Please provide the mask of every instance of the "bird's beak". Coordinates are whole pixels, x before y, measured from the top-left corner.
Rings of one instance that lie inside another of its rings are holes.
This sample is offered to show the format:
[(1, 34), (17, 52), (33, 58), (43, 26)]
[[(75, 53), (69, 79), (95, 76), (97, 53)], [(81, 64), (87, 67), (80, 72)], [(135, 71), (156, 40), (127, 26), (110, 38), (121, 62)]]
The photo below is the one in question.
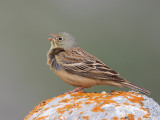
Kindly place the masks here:
[(50, 42), (55, 42), (55, 39), (53, 38), (48, 38), (48, 40), (52, 41)]
[(49, 38), (47, 39), (53, 42), (55, 42), (55, 34), (48, 34), (54, 38)]
[(56, 41), (55, 36), (56, 38), (55, 34), (49, 34), (49, 35), (54, 37), (52, 38), (48, 38), (49, 41), (53, 42), (54, 46), (57, 47), (57, 45), (55, 41)]

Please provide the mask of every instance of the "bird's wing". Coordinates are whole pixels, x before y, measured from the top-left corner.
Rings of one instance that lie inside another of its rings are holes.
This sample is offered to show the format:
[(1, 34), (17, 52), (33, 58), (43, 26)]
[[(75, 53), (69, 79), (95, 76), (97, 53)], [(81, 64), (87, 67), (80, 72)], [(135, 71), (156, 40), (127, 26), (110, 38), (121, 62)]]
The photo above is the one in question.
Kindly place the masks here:
[(117, 80), (122, 82), (125, 80), (121, 78), (120, 78), (118, 73), (115, 71), (111, 69), (102, 62), (97, 58), (81, 49), (82, 48), (76, 47), (74, 48), (73, 48), (64, 52), (62, 52), (58, 55), (58, 59), (60, 59), (57, 61), (62, 68), (68, 72), (74, 74), (79, 75), (85, 77), (96, 79), (107, 80)]

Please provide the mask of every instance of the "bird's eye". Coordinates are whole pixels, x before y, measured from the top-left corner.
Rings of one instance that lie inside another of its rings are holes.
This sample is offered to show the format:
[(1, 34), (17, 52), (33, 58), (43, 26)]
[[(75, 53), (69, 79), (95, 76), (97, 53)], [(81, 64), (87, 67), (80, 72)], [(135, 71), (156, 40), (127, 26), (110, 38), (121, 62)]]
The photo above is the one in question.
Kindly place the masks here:
[(58, 38), (59, 40), (63, 40), (63, 38), (61, 37)]

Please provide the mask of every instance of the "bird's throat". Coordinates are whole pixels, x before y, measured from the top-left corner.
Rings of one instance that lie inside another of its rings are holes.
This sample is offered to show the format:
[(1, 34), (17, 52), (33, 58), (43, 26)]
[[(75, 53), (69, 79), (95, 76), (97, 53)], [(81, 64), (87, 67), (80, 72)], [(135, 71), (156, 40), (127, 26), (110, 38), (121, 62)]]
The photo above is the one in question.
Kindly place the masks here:
[(54, 40), (53, 44), (56, 49), (57, 45), (55, 41)]

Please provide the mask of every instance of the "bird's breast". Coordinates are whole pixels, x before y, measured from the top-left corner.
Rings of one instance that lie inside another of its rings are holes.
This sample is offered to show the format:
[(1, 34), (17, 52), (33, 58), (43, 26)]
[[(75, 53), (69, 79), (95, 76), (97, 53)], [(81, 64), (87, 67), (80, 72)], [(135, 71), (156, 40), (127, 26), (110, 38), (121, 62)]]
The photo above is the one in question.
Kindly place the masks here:
[(48, 57), (48, 63), (50, 66), (52, 68), (56, 70), (60, 70), (61, 68), (57, 61), (57, 59), (56, 55), (52, 54), (49, 54)]
[(59, 64), (57, 63), (61, 61), (60, 60), (58, 56), (59, 53), (64, 52), (64, 49), (62, 48), (55, 48), (50, 50), (49, 49), (48, 56), (48, 63), (51, 67), (52, 68), (56, 70), (60, 70), (61, 68)]
[(80, 87), (84, 87), (88, 88), (95, 85), (99, 84), (99, 80), (92, 79), (85, 77), (74, 74), (69, 73), (62, 69), (60, 70), (54, 70), (55, 73), (63, 80), (67, 83), (73, 86)]
[(52, 65), (54, 69), (58, 70), (62, 69), (61, 68), (57, 61), (56, 56), (54, 56), (56, 57), (52, 59)]

